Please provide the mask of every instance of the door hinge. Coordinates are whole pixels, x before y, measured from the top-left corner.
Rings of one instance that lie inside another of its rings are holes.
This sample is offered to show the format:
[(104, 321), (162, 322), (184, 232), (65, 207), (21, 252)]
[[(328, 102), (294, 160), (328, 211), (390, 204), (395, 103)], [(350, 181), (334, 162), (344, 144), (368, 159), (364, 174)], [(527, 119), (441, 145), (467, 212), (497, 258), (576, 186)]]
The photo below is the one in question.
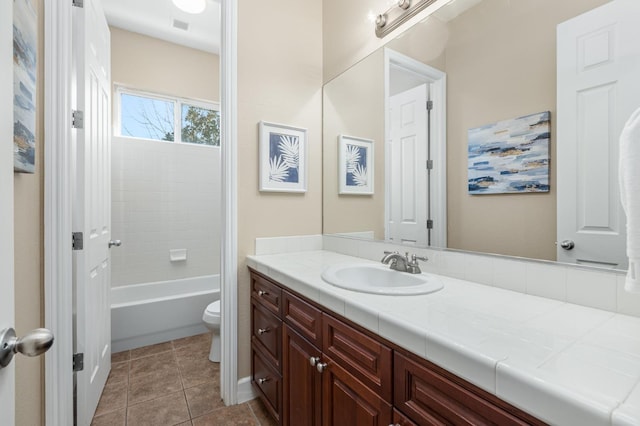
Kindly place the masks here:
[(433, 168), (433, 160), (427, 160), (426, 163), (426, 169), (428, 170), (432, 170)]
[(83, 233), (81, 232), (73, 232), (72, 235), (72, 249), (75, 250), (83, 250)]
[(427, 222), (427, 229), (433, 229), (433, 226), (434, 224), (432, 219), (428, 219)]
[(84, 6), (84, 0), (72, 0), (72, 5), (76, 7), (83, 8)]
[(426, 108), (429, 112), (430, 111), (432, 110), (434, 105), (433, 106), (433, 102), (434, 101), (430, 100), (429, 101), (428, 100), (426, 104)]
[(73, 110), (72, 113), (72, 127), (76, 129), (83, 129), (84, 127), (84, 115), (83, 111), (77, 110)]
[(82, 353), (75, 353), (77, 354), (73, 354), (73, 372), (82, 371), (84, 368), (84, 354)]

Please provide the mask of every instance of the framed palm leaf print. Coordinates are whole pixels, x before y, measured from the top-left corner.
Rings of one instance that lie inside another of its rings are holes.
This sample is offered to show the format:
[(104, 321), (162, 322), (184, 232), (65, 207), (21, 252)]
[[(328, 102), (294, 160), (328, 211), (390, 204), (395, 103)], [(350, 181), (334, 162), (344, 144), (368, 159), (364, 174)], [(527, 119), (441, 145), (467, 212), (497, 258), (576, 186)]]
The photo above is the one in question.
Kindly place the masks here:
[(370, 195), (374, 194), (374, 140), (343, 135), (339, 135), (339, 139), (339, 194)]
[(306, 192), (307, 188), (307, 148), (307, 129), (261, 121), (259, 125), (259, 152), (260, 160), (259, 191), (282, 192)]

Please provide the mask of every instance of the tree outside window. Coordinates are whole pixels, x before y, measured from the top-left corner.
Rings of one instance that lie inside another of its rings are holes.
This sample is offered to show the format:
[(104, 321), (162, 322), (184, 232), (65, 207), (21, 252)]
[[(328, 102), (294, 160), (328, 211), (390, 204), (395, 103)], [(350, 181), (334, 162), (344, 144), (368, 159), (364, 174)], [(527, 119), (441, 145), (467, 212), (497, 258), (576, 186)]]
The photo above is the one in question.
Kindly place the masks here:
[(120, 98), (120, 135), (156, 140), (171, 141), (216, 146), (220, 146), (220, 119), (219, 112), (214, 109), (190, 103), (182, 100), (148, 96), (122, 92)]

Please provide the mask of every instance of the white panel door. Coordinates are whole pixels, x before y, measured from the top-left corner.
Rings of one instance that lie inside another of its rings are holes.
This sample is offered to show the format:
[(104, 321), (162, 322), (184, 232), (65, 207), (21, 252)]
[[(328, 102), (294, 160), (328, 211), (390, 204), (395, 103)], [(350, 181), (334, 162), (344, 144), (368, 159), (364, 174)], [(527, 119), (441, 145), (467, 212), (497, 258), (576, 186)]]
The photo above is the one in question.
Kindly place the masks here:
[[(640, 105), (640, 0), (615, 0), (611, 2), (559, 25), (557, 31), (557, 75), (558, 93), (557, 134), (558, 180), (557, 225), (558, 261), (626, 269), (626, 222), (620, 201), (618, 185), (618, 157), (619, 137), (624, 124), (633, 111)], [(575, 246), (568, 250), (562, 247), (562, 241), (572, 241)]]
[(90, 424), (110, 370), (110, 259), (109, 255), (111, 186), (110, 181), (111, 140), (110, 123), (110, 35), (106, 20), (99, 0), (84, 0), (84, 8), (74, 8), (74, 55), (77, 91), (77, 108), (84, 111), (83, 129), (76, 130), (73, 229), (84, 233), (84, 248), (74, 252), (75, 313), (75, 351), (84, 354), (84, 369), (77, 373), (77, 424), (81, 426)]
[(390, 149), (386, 151), (391, 154), (390, 187), (390, 193), (385, 196), (390, 208), (389, 230), (390, 234), (388, 238), (398, 243), (428, 245), (428, 232), (427, 228), (428, 210), (428, 178), (426, 166), (428, 157), (428, 115), (426, 107), (428, 96), (428, 84), (423, 84), (414, 88), (390, 97), (390, 117), (391, 121), (390, 136)]
[[(13, 31), (12, 20), (13, 1), (0, 1), (0, 145), (1, 149), (0, 156), (0, 330), (14, 326), (14, 291), (13, 200), (13, 50)], [(15, 362), (0, 370), (0, 423), (10, 425), (15, 424)]]

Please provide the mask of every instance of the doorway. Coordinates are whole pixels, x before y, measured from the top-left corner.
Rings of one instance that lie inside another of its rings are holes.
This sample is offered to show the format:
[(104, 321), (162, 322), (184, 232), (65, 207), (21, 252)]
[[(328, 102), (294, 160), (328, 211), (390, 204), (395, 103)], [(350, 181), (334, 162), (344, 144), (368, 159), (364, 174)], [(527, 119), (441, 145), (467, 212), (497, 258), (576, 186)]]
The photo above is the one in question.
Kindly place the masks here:
[[(45, 13), (46, 46), (45, 75), (47, 81), (45, 105), (47, 145), (45, 187), (45, 237), (47, 241), (45, 252), (45, 324), (56, 333), (57, 343), (55, 351), (48, 356), (46, 362), (46, 417), (49, 424), (71, 424), (73, 409), (70, 403), (73, 386), (70, 360), (72, 356), (71, 295), (70, 283), (71, 271), (70, 235), (71, 231), (69, 202), (71, 195), (68, 187), (71, 180), (69, 169), (71, 154), (69, 147), (58, 142), (70, 139), (72, 132), (67, 123), (71, 122), (70, 105), (71, 81), (69, 77), (72, 63), (71, 46), (72, 35), (71, 31), (72, 13), (71, 5), (51, 5), (47, 3)], [(235, 312), (237, 296), (235, 286), (236, 275), (235, 186), (235, 150), (222, 148), (221, 159), (223, 165), (221, 205), (223, 226), (221, 231), (222, 249), (221, 285), (222, 299), (222, 347), (221, 392), (226, 404), (237, 403), (236, 332), (236, 318), (224, 312)], [(231, 146), (236, 134), (235, 123), (230, 117), (235, 117), (235, 27), (236, 4), (222, 0), (223, 41), (222, 58), (221, 110), (229, 112), (221, 120), (221, 127), (225, 129), (221, 144)]]

